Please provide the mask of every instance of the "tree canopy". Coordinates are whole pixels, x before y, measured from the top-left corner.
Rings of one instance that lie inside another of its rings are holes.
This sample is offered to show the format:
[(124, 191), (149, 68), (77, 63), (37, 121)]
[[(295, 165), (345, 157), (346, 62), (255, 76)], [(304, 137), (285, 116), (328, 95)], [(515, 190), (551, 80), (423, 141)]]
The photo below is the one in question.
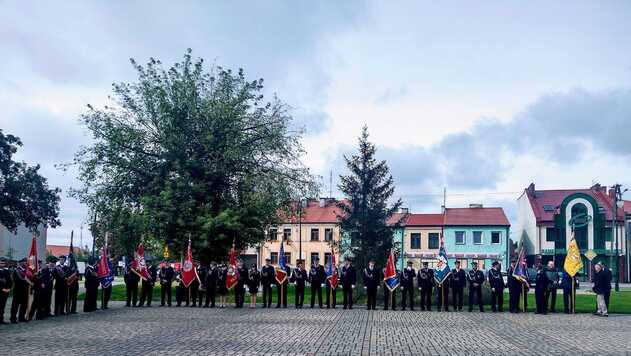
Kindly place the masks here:
[(396, 228), (400, 226), (401, 222), (406, 216), (402, 215), (397, 218), (394, 214), (398, 211), (402, 204), (400, 199), (389, 203), (394, 193), (394, 182), (385, 161), (378, 161), (375, 157), (376, 149), (374, 145), (368, 141), (369, 136), (367, 127), (364, 127), (358, 142), (358, 153), (350, 157), (344, 156), (345, 161), (350, 174), (346, 176), (340, 176), (339, 188), (344, 195), (346, 200), (338, 204), (341, 211), (339, 218), (342, 231), (350, 238), (342, 246), (342, 251), (346, 254), (354, 255), (356, 261), (360, 266), (367, 264), (368, 260), (374, 258), (378, 265), (384, 266), (391, 248), (399, 248), (393, 242), (393, 235)]
[(39, 229), (42, 225), (55, 228), (61, 224), (58, 218), (59, 210), (60, 194), (60, 188), (49, 188), (46, 178), (39, 174), (40, 165), (29, 166), (24, 162), (17, 162), (13, 160), (13, 156), (23, 144), (18, 137), (6, 133), (6, 136), (0, 128), (0, 224), (4, 225), (8, 230), (15, 233), (19, 225), (23, 224), (32, 232), (39, 233)]
[(139, 79), (132, 83), (117, 83), (113, 85), (113, 104), (100, 108), (90, 106), (80, 120), (92, 135), (93, 143), (77, 152), (74, 162), (79, 168), (79, 178), (83, 185), (72, 193), (89, 206), (99, 219), (95, 230), (101, 235), (108, 230), (113, 239), (122, 239), (130, 243), (116, 242), (127, 252), (141, 238), (154, 238), (168, 245), (171, 251), (182, 251), (190, 235), (197, 254), (205, 258), (224, 258), (233, 241), (241, 248), (262, 241), (266, 228), (276, 222), (279, 209), (288, 208), (290, 200), (316, 191), (313, 177), (300, 160), (304, 152), (300, 142), (302, 131), (290, 129), (292, 118), (286, 105), (276, 97), (269, 101), (264, 100), (262, 79), (248, 81), (242, 68), (236, 72), (215, 65), (205, 70), (203, 60), (193, 60), (189, 49), (183, 60), (167, 69), (157, 60), (152, 58), (144, 66), (131, 59)]

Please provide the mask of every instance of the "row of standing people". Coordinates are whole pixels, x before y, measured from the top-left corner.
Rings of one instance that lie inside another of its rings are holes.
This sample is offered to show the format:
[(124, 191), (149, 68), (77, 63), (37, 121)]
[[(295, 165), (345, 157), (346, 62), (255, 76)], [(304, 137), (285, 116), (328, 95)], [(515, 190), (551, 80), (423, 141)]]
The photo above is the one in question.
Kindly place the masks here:
[[(468, 287), (468, 310), (472, 311), (476, 307), (483, 313), (482, 286), (488, 282), (491, 292), (491, 309), (495, 312), (504, 312), (504, 290), (509, 289), (509, 312), (516, 313), (527, 306), (527, 295), (531, 287), (511, 274), (516, 266), (513, 260), (508, 270), (508, 283), (504, 282), (500, 264), (496, 261), (485, 275), (474, 261), (471, 270), (465, 271), (457, 261), (449, 276), (439, 284), (434, 277), (434, 272), (425, 261), (422, 268), (415, 272), (411, 261), (403, 271), (397, 271), (400, 283), (401, 297), (400, 302), (402, 310), (414, 309), (416, 288), (420, 293), (420, 310), (432, 310), (432, 301), (435, 292), (437, 310), (449, 311), (449, 297), (454, 311), (462, 311), (464, 303), (464, 289)], [(310, 306), (315, 308), (316, 302), (319, 307), (335, 308), (337, 304), (337, 293), (333, 293), (323, 265), (316, 258), (308, 271), (300, 260), (293, 270), (287, 265), (285, 272), (288, 277), (281, 284), (276, 278), (276, 269), (268, 258), (265, 265), (259, 270), (255, 264), (248, 268), (240, 261), (237, 267), (238, 278), (234, 287), (235, 307), (242, 308), (245, 304), (246, 289), (250, 296), (249, 307), (255, 307), (258, 294), (262, 291), (263, 308), (272, 308), (273, 286), (276, 290), (276, 308), (287, 307), (289, 284), (295, 284), (294, 303), (296, 308), (303, 308), (305, 291), (308, 282), (311, 290)], [(228, 293), (226, 282), (229, 266), (212, 263), (208, 266), (196, 265), (198, 278), (186, 287), (178, 274), (168, 263), (158, 269), (149, 259), (147, 263), (150, 280), (141, 280), (137, 274), (128, 269), (125, 275), (127, 290), (127, 306), (151, 306), (154, 284), (161, 283), (161, 306), (172, 306), (172, 285), (176, 283), (176, 306), (207, 307), (225, 307)], [(383, 270), (376, 267), (374, 261), (370, 261), (362, 274), (367, 297), (367, 310), (376, 309), (377, 289), (384, 287), (384, 309), (397, 309), (397, 290), (390, 291), (383, 282)], [(546, 270), (540, 269), (536, 278), (535, 298), (537, 302), (537, 313), (547, 314), (549, 301), (551, 311), (555, 312), (558, 275), (552, 263)], [(344, 309), (353, 307), (353, 291), (357, 282), (357, 273), (350, 260), (346, 259), (343, 265), (337, 270)], [(572, 310), (571, 277), (564, 273), (563, 282), (565, 312)], [(138, 298), (138, 283), (141, 282), (140, 298)]]
[[(160, 268), (155, 267), (150, 259), (146, 261), (150, 279), (143, 280), (128, 267), (125, 272), (126, 294), (126, 307), (134, 307), (151, 306), (154, 285), (159, 282), (161, 291), (160, 306), (172, 306), (172, 286), (176, 282), (176, 306), (207, 307), (225, 307), (228, 293), (226, 282), (229, 266), (212, 262), (209, 266), (197, 264), (196, 269), (198, 278), (186, 287), (180, 276), (167, 262)], [(331, 284), (326, 275), (325, 269), (316, 258), (308, 271), (300, 260), (295, 268), (285, 267), (286, 279), (279, 281), (276, 277), (276, 268), (271, 265), (271, 260), (266, 258), (266, 264), (259, 270), (255, 264), (248, 268), (240, 261), (237, 266), (237, 281), (234, 287), (235, 305), (238, 309), (244, 307), (246, 288), (250, 296), (249, 307), (255, 307), (257, 295), (262, 292), (263, 308), (272, 308), (273, 287), (276, 287), (276, 308), (286, 308), (288, 304), (288, 292), (290, 283), (295, 285), (294, 304), (296, 308), (303, 308), (305, 291), (308, 282), (311, 289), (311, 308), (317, 303), (321, 309), (324, 305), (335, 308), (337, 304), (337, 293), (331, 293)], [(356, 284), (356, 271), (348, 259), (342, 267), (338, 269), (339, 283), (343, 292), (343, 308), (353, 308), (353, 290)], [(138, 283), (141, 284), (140, 297), (138, 297)]]
[[(6, 259), (0, 257), (0, 324), (6, 324), (4, 314), (10, 290), (13, 290), (9, 319), (11, 323), (25, 322), (35, 319), (39, 320), (54, 316), (59, 316), (77, 313), (77, 300), (79, 289), (79, 272), (66, 264), (66, 256), (61, 256), (50, 260), (43, 266), (42, 261), (38, 261), (42, 267), (30, 279), (28, 275), (26, 259), (20, 260), (15, 268), (9, 269)], [(89, 312), (97, 309), (96, 302), (100, 280), (94, 258), (89, 258), (84, 275), (86, 293), (83, 311)], [(102, 309), (106, 309), (111, 295), (111, 284), (109, 287), (103, 288)]]

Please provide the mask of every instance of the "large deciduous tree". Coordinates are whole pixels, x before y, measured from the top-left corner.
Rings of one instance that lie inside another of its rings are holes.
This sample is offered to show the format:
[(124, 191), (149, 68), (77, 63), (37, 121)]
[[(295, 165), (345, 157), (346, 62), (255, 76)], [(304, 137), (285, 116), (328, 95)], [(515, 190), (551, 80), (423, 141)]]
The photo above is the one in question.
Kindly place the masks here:
[(357, 154), (344, 158), (350, 174), (346, 176), (340, 176), (339, 188), (346, 198), (338, 204), (341, 211), (339, 218), (342, 230), (349, 238), (342, 246), (343, 253), (354, 255), (358, 265), (363, 266), (373, 257), (377, 263), (383, 267), (391, 249), (399, 247), (392, 242), (395, 229), (399, 227), (405, 215), (395, 216), (403, 202), (399, 199), (391, 203), (390, 201), (394, 193), (394, 182), (385, 161), (378, 161), (375, 157), (376, 147), (368, 141), (369, 136), (367, 127), (364, 127), (360, 136)]
[[(224, 258), (233, 241), (240, 247), (263, 241), (265, 228), (276, 223), (279, 209), (287, 208), (291, 199), (315, 191), (314, 179), (300, 160), (303, 150), (300, 142), (301, 132), (290, 129), (291, 117), (285, 104), (275, 97), (270, 101), (263, 100), (263, 79), (248, 81), (242, 69), (235, 72), (215, 65), (206, 71), (201, 60), (193, 60), (189, 49), (182, 60), (166, 70), (158, 60), (152, 59), (144, 66), (131, 61), (138, 74), (138, 82), (113, 84), (113, 105), (102, 108), (89, 106), (81, 121), (93, 136), (93, 143), (81, 149), (75, 156), (82, 187), (73, 192), (98, 215), (98, 231), (110, 231), (113, 239), (123, 239), (134, 242), (142, 236), (151, 236), (169, 245), (171, 251), (181, 251), (190, 235), (197, 254), (204, 258)], [(119, 243), (128, 254), (132, 243)]]
[(19, 225), (24, 224), (31, 232), (38, 233), (41, 226), (57, 227), (61, 224), (58, 218), (60, 197), (59, 198), (60, 189), (48, 187), (47, 179), (39, 174), (40, 165), (30, 166), (23, 162), (17, 162), (13, 160), (13, 156), (22, 144), (18, 137), (8, 134), (4, 134), (0, 128), (0, 224), (4, 225), (10, 232), (16, 232)]

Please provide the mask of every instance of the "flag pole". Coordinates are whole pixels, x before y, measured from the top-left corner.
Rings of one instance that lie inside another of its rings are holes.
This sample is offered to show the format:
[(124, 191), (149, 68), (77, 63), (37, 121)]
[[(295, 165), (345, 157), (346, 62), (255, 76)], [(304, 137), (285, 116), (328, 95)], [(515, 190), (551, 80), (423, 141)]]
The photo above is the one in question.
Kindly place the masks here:
[(522, 302), (523, 307), (523, 311), (525, 314), (526, 310), (526, 299), (525, 286), (523, 282), (522, 285), (522, 294), (523, 304)]
[(572, 296), (571, 294), (572, 300), (572, 313), (575, 314), (575, 297), (574, 282), (574, 278), (572, 275)]

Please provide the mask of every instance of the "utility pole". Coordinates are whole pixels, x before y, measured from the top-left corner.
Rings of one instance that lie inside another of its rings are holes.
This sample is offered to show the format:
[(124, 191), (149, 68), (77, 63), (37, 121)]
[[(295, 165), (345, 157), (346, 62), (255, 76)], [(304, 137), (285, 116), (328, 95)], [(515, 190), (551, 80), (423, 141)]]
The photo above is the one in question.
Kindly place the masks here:
[(330, 170), (330, 179), (329, 183), (330, 185), (329, 194), (329, 198), (333, 198), (332, 193), (332, 179), (333, 181), (332, 174), (332, 170)]

